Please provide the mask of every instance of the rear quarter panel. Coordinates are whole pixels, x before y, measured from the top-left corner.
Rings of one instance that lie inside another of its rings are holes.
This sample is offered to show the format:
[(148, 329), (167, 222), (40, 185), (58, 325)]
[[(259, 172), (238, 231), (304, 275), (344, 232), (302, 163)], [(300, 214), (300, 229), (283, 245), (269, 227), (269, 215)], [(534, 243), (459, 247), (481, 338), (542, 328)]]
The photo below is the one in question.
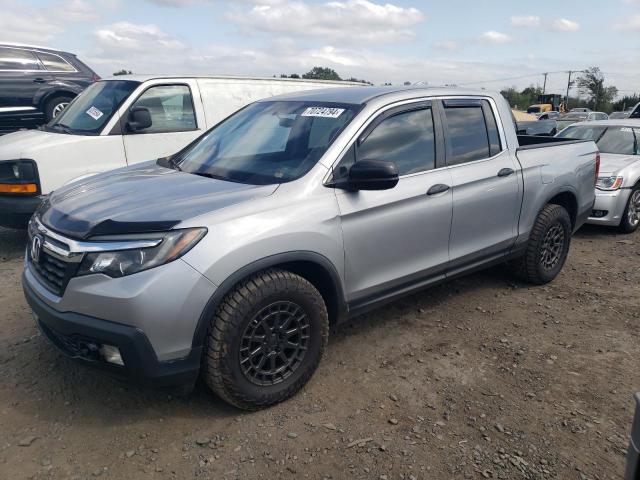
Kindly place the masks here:
[(581, 142), (562, 145), (552, 145), (528, 149), (517, 149), (516, 155), (521, 164), (524, 188), (517, 243), (525, 242), (529, 237), (531, 230), (539, 212), (552, 198), (561, 193), (568, 192), (575, 196), (577, 203), (578, 215), (591, 210), (595, 199), (594, 183), (595, 179), (595, 160), (597, 148), (594, 142)]

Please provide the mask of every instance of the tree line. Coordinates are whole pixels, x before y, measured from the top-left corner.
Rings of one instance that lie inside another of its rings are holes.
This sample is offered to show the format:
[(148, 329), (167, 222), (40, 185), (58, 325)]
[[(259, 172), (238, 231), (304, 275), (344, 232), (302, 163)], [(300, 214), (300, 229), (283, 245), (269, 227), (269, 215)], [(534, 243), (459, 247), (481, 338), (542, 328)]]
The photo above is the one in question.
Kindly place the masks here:
[[(589, 108), (595, 111), (602, 111), (608, 113), (615, 111), (622, 111), (640, 102), (640, 95), (636, 94), (624, 96), (615, 101), (619, 92), (616, 86), (606, 84), (604, 75), (598, 67), (590, 67), (582, 72), (571, 85), (577, 87), (581, 96), (569, 96), (568, 103), (570, 108)], [(528, 106), (539, 103), (538, 98), (543, 92), (539, 86), (531, 85), (519, 91), (514, 87), (502, 89), (501, 93), (507, 100), (513, 108), (526, 110)]]

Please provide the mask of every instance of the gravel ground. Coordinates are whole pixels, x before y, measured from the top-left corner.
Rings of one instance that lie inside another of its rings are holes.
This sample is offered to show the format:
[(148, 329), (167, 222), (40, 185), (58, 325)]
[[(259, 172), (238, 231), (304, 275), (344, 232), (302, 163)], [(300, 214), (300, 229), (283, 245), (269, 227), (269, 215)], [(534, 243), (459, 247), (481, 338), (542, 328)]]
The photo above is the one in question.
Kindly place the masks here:
[(626, 237), (606, 229), (584, 228), (574, 238), (569, 260), (559, 279), (544, 287), (530, 287), (514, 280), (504, 268), (491, 269), (440, 286), (402, 300), (360, 318), (334, 332), (326, 356), (309, 385), (293, 399), (262, 412), (244, 413), (227, 406), (201, 386), (188, 398), (173, 398), (169, 394), (125, 385), (65, 359), (39, 335), (21, 291), (20, 280), (25, 234), (0, 230), (0, 478), (110, 479), (243, 478), (478, 479), (621, 479), (633, 408), (632, 393), (640, 388), (638, 369), (640, 233)]

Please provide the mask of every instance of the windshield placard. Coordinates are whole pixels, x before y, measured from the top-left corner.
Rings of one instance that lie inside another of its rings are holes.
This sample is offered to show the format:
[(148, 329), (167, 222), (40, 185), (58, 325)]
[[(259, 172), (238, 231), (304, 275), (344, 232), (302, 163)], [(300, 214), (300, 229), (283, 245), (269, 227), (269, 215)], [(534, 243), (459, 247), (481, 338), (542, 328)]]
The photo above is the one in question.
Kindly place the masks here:
[(98, 109), (94, 106), (91, 106), (85, 113), (91, 117), (95, 120), (97, 120), (104, 115), (103, 112)]
[(307, 107), (300, 116), (307, 117), (316, 117), (333, 118), (337, 118), (346, 110), (342, 108), (324, 107)]

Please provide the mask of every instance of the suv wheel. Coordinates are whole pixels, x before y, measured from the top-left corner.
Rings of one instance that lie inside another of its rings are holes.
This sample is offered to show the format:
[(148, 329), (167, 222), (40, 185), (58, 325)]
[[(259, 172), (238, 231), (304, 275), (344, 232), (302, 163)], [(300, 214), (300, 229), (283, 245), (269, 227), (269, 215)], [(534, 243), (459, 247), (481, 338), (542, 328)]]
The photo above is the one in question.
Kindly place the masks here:
[(304, 278), (287, 271), (272, 269), (255, 275), (237, 285), (222, 301), (211, 321), (205, 352), (203, 374), (206, 384), (222, 399), (242, 409), (254, 410), (280, 402), (295, 394), (307, 382), (318, 366), (328, 340), (328, 316), (323, 298), (314, 286)]
[(632, 190), (623, 214), (619, 228), (622, 233), (631, 233), (637, 230), (640, 223), (640, 185), (635, 185)]
[(516, 274), (526, 281), (535, 284), (544, 284), (553, 280), (560, 272), (567, 258), (571, 239), (572, 230), (571, 219), (565, 208), (559, 205), (547, 204), (538, 216), (532, 230), (525, 253), (515, 266)]
[(47, 122), (51, 121), (54, 118), (66, 108), (66, 107), (72, 100), (74, 98), (66, 95), (60, 95), (54, 97), (47, 101), (45, 108), (45, 114)]

